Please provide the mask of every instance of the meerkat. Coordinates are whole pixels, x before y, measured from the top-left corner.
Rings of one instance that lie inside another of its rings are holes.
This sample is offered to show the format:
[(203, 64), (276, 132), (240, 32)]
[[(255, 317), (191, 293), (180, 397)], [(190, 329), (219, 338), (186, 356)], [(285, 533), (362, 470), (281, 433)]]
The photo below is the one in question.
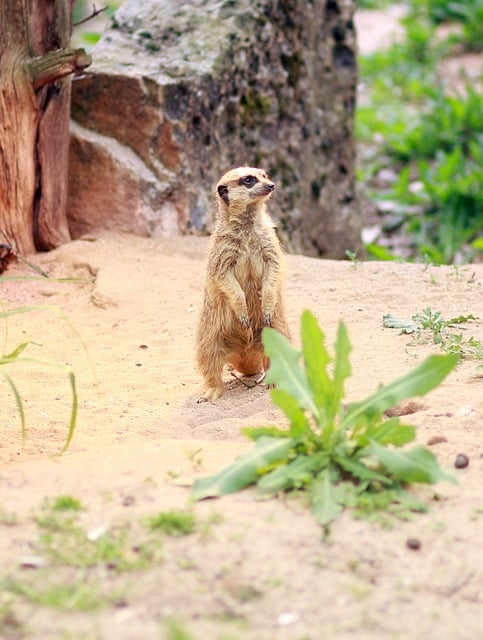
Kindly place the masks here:
[(271, 196), (276, 186), (260, 168), (241, 167), (227, 172), (216, 185), (216, 198), (218, 209), (216, 224), (210, 243), (204, 299), (197, 335), (197, 362), (204, 379), (207, 389), (199, 401), (216, 400), (224, 393), (223, 375), (224, 364), (230, 365), (244, 376), (251, 376), (267, 370), (269, 362), (264, 352), (261, 337), (263, 327), (270, 326), (289, 338), (289, 331), (286, 319), (282, 293), (284, 270), (284, 258), (281, 246), (275, 231), (275, 226), (267, 212), (265, 203)]

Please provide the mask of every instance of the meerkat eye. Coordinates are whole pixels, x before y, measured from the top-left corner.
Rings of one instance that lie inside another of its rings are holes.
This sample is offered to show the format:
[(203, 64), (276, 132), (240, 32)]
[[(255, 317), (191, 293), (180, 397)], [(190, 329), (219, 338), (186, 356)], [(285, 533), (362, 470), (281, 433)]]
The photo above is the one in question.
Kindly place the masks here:
[(249, 175), (241, 178), (240, 177), (239, 183), (240, 185), (244, 185), (248, 188), (250, 188), (258, 182), (258, 180), (255, 176), (251, 175)]

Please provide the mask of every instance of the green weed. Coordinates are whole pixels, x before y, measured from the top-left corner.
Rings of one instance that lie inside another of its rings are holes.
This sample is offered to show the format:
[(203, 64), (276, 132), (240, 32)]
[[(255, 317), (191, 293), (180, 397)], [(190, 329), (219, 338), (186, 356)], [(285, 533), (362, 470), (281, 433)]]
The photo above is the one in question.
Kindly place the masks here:
[(454, 329), (477, 319), (473, 314), (462, 315), (448, 319), (444, 319), (441, 312), (427, 307), (420, 313), (414, 315), (410, 320), (400, 319), (390, 314), (383, 315), (383, 325), (387, 328), (398, 328), (401, 333), (412, 334), (414, 344), (426, 343), (430, 341), (439, 346), (446, 353), (452, 354), (461, 358), (483, 360), (483, 343), (472, 336), (466, 339), (461, 331), (456, 333)]
[(433, 23), (438, 24), (444, 22), (452, 22), (459, 23), (462, 29), (461, 33), (455, 36), (451, 36), (450, 39), (460, 43), (465, 46), (467, 50), (481, 51), (483, 46), (483, 0), (412, 0), (410, 15), (411, 19), (424, 17)]
[(149, 528), (154, 531), (160, 531), (170, 536), (181, 536), (190, 534), (194, 532), (196, 525), (196, 520), (194, 515), (191, 511), (181, 510), (168, 510), (170, 511), (165, 511), (149, 518), (148, 523)]
[(74, 511), (83, 511), (84, 507), (81, 502), (81, 501), (74, 497), (69, 495), (61, 495), (54, 500), (51, 505), (51, 509), (55, 512)]
[(90, 611), (98, 609), (108, 603), (119, 601), (120, 592), (103, 593), (95, 578), (90, 578), (81, 572), (72, 579), (55, 582), (51, 581), (51, 575), (41, 571), (36, 575), (35, 579), (28, 582), (8, 577), (1, 580), (0, 585), (3, 591), (22, 597), (26, 600), (37, 605), (70, 611)]
[(343, 403), (345, 383), (351, 372), (349, 357), (351, 346), (344, 323), (339, 324), (333, 360), (324, 346), (325, 337), (312, 313), (305, 310), (301, 320), (302, 351), (295, 349), (286, 338), (270, 328), (263, 329), (263, 343), (271, 364), (266, 377), (266, 382), (278, 385), (271, 392), (273, 402), (284, 411), (290, 422), (288, 430), (277, 427), (248, 428), (243, 432), (256, 442), (254, 449), (217, 474), (196, 480), (192, 492), (195, 500), (232, 493), (254, 483), (262, 493), (272, 495), (282, 492), (306, 491), (309, 498), (313, 515), (325, 529), (347, 508), (364, 517), (382, 511), (405, 516), (408, 512), (425, 510), (425, 506), (406, 490), (412, 483), (434, 483), (441, 480), (454, 481), (452, 476), (442, 470), (433, 454), (422, 446), (400, 449), (415, 439), (415, 427), (401, 424), (398, 417), (384, 418), (385, 411), (401, 400), (414, 396), (422, 396), (441, 383), (456, 365), (458, 357), (454, 355), (436, 355), (430, 357), (413, 370), (378, 390), (365, 400), (347, 405)]

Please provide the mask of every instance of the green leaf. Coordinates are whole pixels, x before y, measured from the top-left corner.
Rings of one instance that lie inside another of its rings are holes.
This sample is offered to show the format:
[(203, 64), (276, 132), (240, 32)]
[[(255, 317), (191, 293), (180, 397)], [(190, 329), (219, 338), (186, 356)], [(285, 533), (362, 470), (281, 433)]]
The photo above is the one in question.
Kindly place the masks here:
[(331, 476), (332, 474), (330, 468), (325, 468), (317, 477), (313, 482), (311, 486), (311, 509), (313, 514), (317, 520), (322, 526), (326, 527), (339, 516), (343, 509), (343, 500), (344, 492), (343, 487), (332, 480)]
[(272, 389), (271, 394), (272, 400), (277, 406), (281, 408), (290, 421), (290, 431), (288, 435), (295, 438), (304, 436), (312, 433), (310, 424), (303, 410), (299, 407), (297, 402), (290, 394), (283, 390), (279, 389)]
[(315, 317), (309, 310), (303, 312), (301, 319), (301, 336), (303, 347), (303, 353), (306, 373), (312, 392), (315, 403), (322, 414), (327, 412), (325, 410), (333, 393), (332, 382), (327, 373), (327, 366), (330, 361), (330, 357), (324, 345), (325, 336), (319, 326)]
[(459, 361), (459, 356), (452, 355), (432, 355), (415, 368), (386, 386), (382, 386), (373, 394), (361, 402), (351, 404), (343, 421), (343, 427), (347, 428), (354, 424), (361, 415), (381, 415), (389, 408), (401, 401), (414, 396), (423, 396), (440, 384), (445, 377), (451, 372)]
[(400, 329), (401, 333), (410, 334), (415, 333), (418, 329), (418, 324), (412, 319), (400, 319), (390, 314), (385, 314), (383, 317), (383, 326), (386, 328), (393, 328)]
[(291, 436), (290, 432), (286, 429), (282, 429), (277, 427), (271, 426), (266, 427), (245, 427), (241, 429), (243, 434), (250, 439), (255, 441), (264, 436), (267, 436), (277, 438), (287, 438)]
[(367, 437), (382, 445), (392, 444), (396, 446), (401, 446), (413, 441), (416, 435), (416, 430), (414, 426), (406, 425), (401, 424), (398, 417), (392, 417), (376, 425), (367, 427)]
[(322, 468), (328, 464), (329, 456), (324, 452), (308, 456), (300, 455), (288, 464), (280, 466), (265, 475), (258, 481), (257, 486), (261, 491), (269, 493), (275, 493), (286, 490), (309, 483), (315, 473), (319, 472)]
[(371, 482), (376, 481), (385, 484), (392, 484), (393, 480), (371, 469), (361, 462), (352, 457), (340, 456), (334, 457), (334, 461), (342, 467), (345, 471), (349, 473), (357, 479)]
[(192, 495), (196, 501), (204, 498), (221, 496), (241, 490), (257, 480), (259, 469), (269, 466), (284, 459), (294, 444), (293, 439), (261, 437), (256, 443), (253, 449), (239, 458), (231, 465), (217, 474), (196, 480), (193, 486)]
[(334, 384), (334, 392), (332, 400), (333, 407), (331, 417), (334, 417), (338, 413), (341, 402), (345, 394), (344, 388), (345, 382), (351, 373), (351, 368), (349, 359), (349, 355), (352, 349), (345, 324), (339, 321), (337, 336), (335, 346)]
[(419, 446), (407, 451), (401, 451), (392, 449), (382, 446), (375, 442), (372, 442), (369, 448), (369, 452), (375, 456), (379, 461), (392, 475), (396, 479), (406, 483), (420, 483), (433, 484), (440, 481), (446, 481), (456, 483), (452, 475), (446, 472), (440, 467), (434, 454), (426, 448)]
[(285, 391), (295, 399), (301, 408), (308, 410), (316, 417), (318, 412), (305, 372), (300, 366), (299, 361), (301, 353), (291, 345), (287, 338), (269, 327), (264, 327), (262, 334), (262, 340), (267, 354), (270, 359), (270, 366), (267, 372), (265, 380), (268, 384), (274, 383), (281, 389)]

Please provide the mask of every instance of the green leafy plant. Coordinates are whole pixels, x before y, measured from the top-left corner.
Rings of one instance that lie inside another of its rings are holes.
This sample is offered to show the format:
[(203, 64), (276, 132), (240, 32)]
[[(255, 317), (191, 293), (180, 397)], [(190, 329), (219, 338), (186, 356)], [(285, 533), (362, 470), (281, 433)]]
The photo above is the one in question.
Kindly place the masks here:
[(444, 352), (454, 354), (461, 358), (483, 359), (483, 344), (473, 337), (465, 339), (462, 332), (454, 332), (455, 327), (460, 326), (477, 319), (473, 314), (462, 315), (448, 319), (444, 318), (441, 312), (427, 307), (420, 313), (416, 314), (410, 319), (400, 319), (390, 314), (383, 315), (383, 325), (387, 328), (398, 328), (401, 333), (412, 334), (414, 338), (414, 342), (420, 344), (430, 340), (435, 344), (439, 345)]
[(413, 370), (378, 390), (364, 400), (347, 405), (343, 404), (345, 383), (351, 372), (349, 357), (351, 346), (345, 325), (340, 321), (332, 361), (324, 344), (325, 337), (312, 313), (306, 310), (301, 317), (302, 351), (293, 347), (287, 339), (272, 329), (264, 328), (263, 343), (271, 364), (266, 377), (266, 382), (278, 385), (271, 392), (272, 400), (288, 417), (290, 425), (287, 430), (278, 427), (250, 428), (243, 431), (256, 442), (254, 449), (217, 474), (196, 480), (192, 492), (194, 499), (224, 495), (254, 484), (265, 494), (272, 495), (282, 492), (303, 490), (307, 492), (313, 514), (323, 527), (327, 527), (346, 507), (361, 515), (372, 514), (381, 508), (403, 514), (410, 510), (422, 510), (426, 507), (405, 489), (412, 483), (435, 483), (441, 480), (453, 481), (452, 476), (442, 470), (433, 454), (422, 446), (400, 449), (415, 439), (415, 427), (401, 424), (398, 417), (384, 418), (384, 412), (400, 401), (413, 396), (423, 396), (439, 384), (457, 364), (458, 357), (454, 355), (433, 355)]
[[(465, 42), (469, 48), (481, 48), (483, 0), (454, 1), (446, 0), (411, 0), (406, 18), (402, 21), (405, 31), (404, 39), (388, 48), (360, 58), (361, 82), (363, 89), (356, 114), (356, 133), (359, 144), (359, 165), (357, 174), (363, 190), (376, 206), (381, 216), (381, 237), (366, 247), (367, 253), (378, 260), (380, 256), (420, 260), (427, 256), (435, 264), (473, 261), (481, 251), (479, 240), (483, 223), (483, 174), (482, 170), (483, 112), (481, 94), (468, 79), (457, 96), (448, 85), (441, 63), (456, 43)], [(460, 34), (446, 38), (436, 37), (434, 24), (447, 19), (460, 21)], [(381, 171), (394, 176), (393, 180), (380, 179)]]
[(411, 5), (411, 10), (409, 16), (412, 19), (424, 17), (433, 23), (438, 24), (444, 22), (451, 22), (460, 23), (461, 27), (461, 33), (450, 36), (450, 40), (454, 40), (464, 45), (468, 50), (481, 51), (483, 44), (483, 0), (412, 0)]

